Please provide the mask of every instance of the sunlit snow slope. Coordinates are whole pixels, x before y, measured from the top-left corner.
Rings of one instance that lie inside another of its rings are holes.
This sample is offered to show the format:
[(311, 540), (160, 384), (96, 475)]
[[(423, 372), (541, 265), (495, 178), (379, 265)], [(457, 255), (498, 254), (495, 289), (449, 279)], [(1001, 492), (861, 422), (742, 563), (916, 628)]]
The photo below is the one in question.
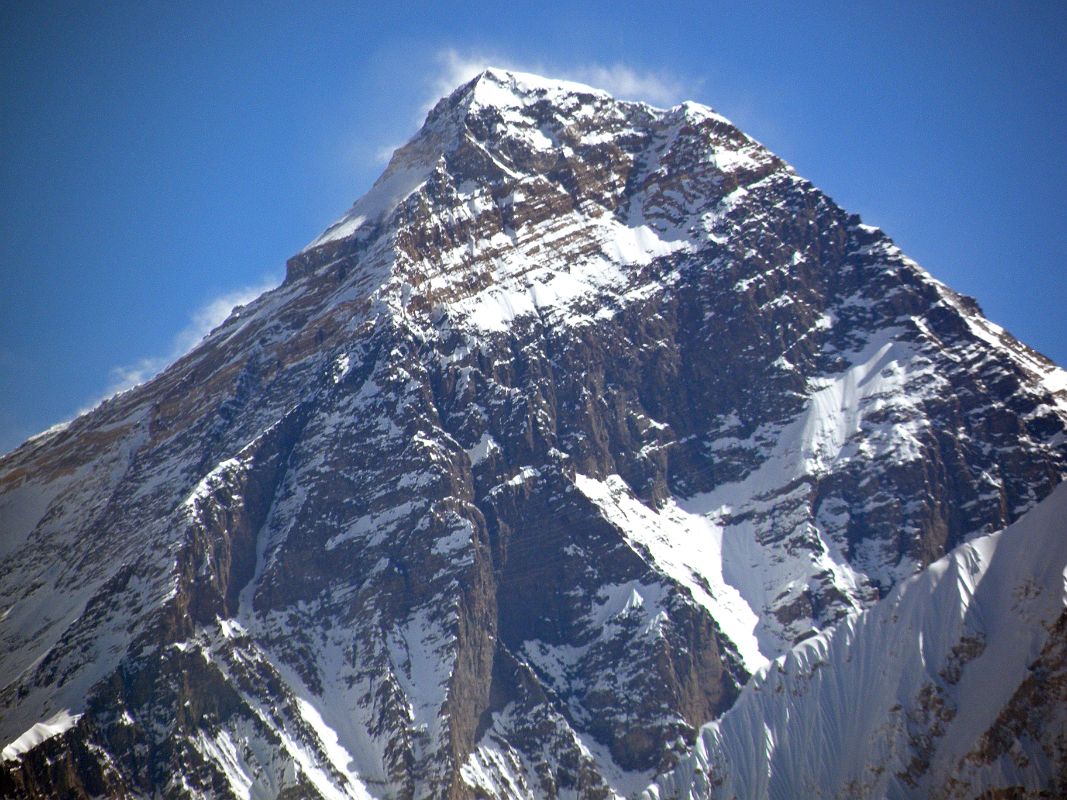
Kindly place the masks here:
[(719, 720), (701, 730), (695, 753), (645, 794), (650, 798), (956, 798), (977, 797), (997, 786), (1005, 797), (1055, 797), (1067, 789), (1067, 486), (1063, 486), (1005, 531), (976, 538), (900, 585), (882, 602), (779, 658), (750, 681), (733, 707)]

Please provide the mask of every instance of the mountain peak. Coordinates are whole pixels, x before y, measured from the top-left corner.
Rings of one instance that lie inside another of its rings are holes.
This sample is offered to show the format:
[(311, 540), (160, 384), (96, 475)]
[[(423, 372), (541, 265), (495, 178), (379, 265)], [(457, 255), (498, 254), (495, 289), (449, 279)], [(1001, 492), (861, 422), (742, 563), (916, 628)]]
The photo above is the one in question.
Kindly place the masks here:
[[(489, 69), (440, 102), (366, 195), (292, 264), (285, 285), (244, 306), (160, 376), (0, 460), (0, 676), (0, 796), (346, 797), (631, 797), (685, 756), (700, 726), (728, 710), (759, 707), (740, 688), (770, 661), (848, 621), (957, 544), (1008, 526), (1067, 476), (1067, 377), (1016, 341), (752, 139), (700, 105), (658, 109), (571, 84)], [(967, 670), (1016, 640), (990, 645), (965, 633), (949, 640), (948, 662), (917, 659), (918, 695), (894, 695), (868, 731), (898, 723), (891, 747), (918, 781), (935, 739), (978, 707), (1012, 712), (996, 737), (1048, 772), (1040, 747), (1060, 734), (1059, 716), (1044, 729), (1022, 669), (1013, 673), (1018, 703), (998, 704)], [(777, 705), (735, 740), (742, 759), (769, 722), (792, 713), (807, 675), (760, 696)], [(820, 763), (803, 744), (867, 737), (782, 723), (777, 754)], [(1044, 580), (991, 598), (1024, 609), (1040, 591), (1057, 612), (1063, 576), (1049, 569)], [(918, 588), (918, 620), (960, 620), (960, 605)], [(1023, 621), (1035, 637), (1022, 666), (1046, 639), (1048, 616)], [(819, 702), (805, 719), (851, 722), (861, 699), (828, 718)], [(880, 662), (839, 653), (842, 672)], [(1004, 787), (1001, 764), (974, 789)], [(867, 690), (871, 676), (826, 684)], [(1040, 663), (1059, 670), (1061, 642)], [(911, 783), (917, 798), (940, 788)], [(1052, 785), (1036, 771), (1026, 785)]]
[(575, 82), (492, 67), (486, 69), (438, 101), (429, 112), (422, 127), (409, 141), (394, 152), (386, 169), (369, 191), (354, 204), (352, 208), (305, 248), (304, 252), (372, 230), (368, 223), (379, 221), (428, 179), (442, 157), (460, 147), (473, 132), (477, 139), (484, 140), (487, 133), (513, 133), (537, 145), (547, 144), (542, 129), (556, 117), (556, 124), (581, 122), (586, 129), (627, 114), (627, 109), (641, 109), (647, 115), (652, 107), (615, 99), (606, 91)]
[(464, 96), (469, 96), (473, 107), (512, 108), (540, 100), (559, 102), (569, 95), (592, 96), (611, 99), (611, 95), (605, 91), (580, 83), (559, 79), (553, 79), (534, 74), (491, 67), (484, 70), (458, 90)]
[[(614, 98), (608, 92), (575, 82), (489, 67), (436, 103), (414, 137), (395, 151), (380, 179), (346, 213), (290, 261), (288, 281), (331, 261), (341, 248), (369, 246), (400, 224), (396, 214), (416, 193), (427, 202), (426, 192), (438, 193), (450, 186), (451, 197), (429, 202), (456, 203), (468, 206), (475, 194), (497, 206), (498, 213), (511, 216), (533, 197), (532, 184), (541, 196), (551, 183), (555, 205), (598, 218), (608, 212), (627, 228), (649, 227), (657, 239), (670, 228), (669, 238), (679, 242), (693, 226), (703, 227), (692, 215), (701, 209), (681, 207), (661, 196), (643, 197), (670, 168), (681, 167), (691, 172), (690, 181), (710, 183), (701, 204), (722, 199), (718, 188), (738, 185), (724, 174), (754, 168), (753, 176), (785, 165), (709, 108), (691, 102), (666, 110)], [(588, 159), (599, 165), (592, 174), (581, 162)], [(649, 170), (648, 180), (637, 181), (636, 171)], [(631, 198), (628, 193), (639, 185), (646, 190)], [(653, 248), (660, 254), (677, 248)], [(637, 234), (646, 244), (650, 237)]]

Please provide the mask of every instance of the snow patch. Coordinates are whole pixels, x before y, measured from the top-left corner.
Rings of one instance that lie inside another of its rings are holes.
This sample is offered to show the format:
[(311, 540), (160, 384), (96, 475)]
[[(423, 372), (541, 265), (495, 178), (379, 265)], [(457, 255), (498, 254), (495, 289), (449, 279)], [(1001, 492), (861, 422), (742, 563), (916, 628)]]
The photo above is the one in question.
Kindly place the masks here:
[(476, 466), (481, 463), (492, 454), (499, 452), (501, 448), (489, 432), (485, 432), (476, 444), (469, 448), (465, 451), (472, 465)]
[[(579, 490), (597, 506), (608, 520), (619, 527), (630, 540), (646, 548), (658, 567), (671, 578), (689, 588), (697, 602), (704, 606), (723, 632), (735, 646), (749, 672), (754, 672), (767, 662), (767, 655), (762, 652), (755, 634), (760, 619), (735, 586), (724, 578), (723, 528), (708, 516), (686, 510), (671, 499), (659, 510), (650, 509), (632, 494), (620, 476), (613, 475), (602, 481), (577, 473), (574, 482)], [(745, 570), (730, 570), (732, 574), (743, 575)]]

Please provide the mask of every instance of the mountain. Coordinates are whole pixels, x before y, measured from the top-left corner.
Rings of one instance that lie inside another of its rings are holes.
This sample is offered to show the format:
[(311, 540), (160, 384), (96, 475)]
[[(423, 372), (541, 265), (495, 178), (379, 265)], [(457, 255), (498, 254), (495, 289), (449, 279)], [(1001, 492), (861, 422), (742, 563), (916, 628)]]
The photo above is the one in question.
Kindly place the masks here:
[[(610, 797), (684, 789), (716, 718), (722, 732), (754, 708), (751, 695), (783, 663), (828, 652), (903, 591), (954, 547), (977, 548), (1048, 498), (1067, 470), (1067, 374), (984, 318), (977, 304), (933, 279), (878, 229), (867, 226), (714, 111), (691, 102), (663, 111), (583, 86), (490, 69), (439, 102), (364, 198), (289, 263), (283, 285), (241, 308), (160, 376), (29, 442), (0, 460), (0, 794), (23, 797)], [(930, 592), (921, 615), (961, 614), (959, 599)], [(974, 785), (992, 790), (1012, 783), (993, 770)], [(759, 709), (771, 726), (786, 708)], [(1037, 776), (1051, 786), (1054, 763)]]

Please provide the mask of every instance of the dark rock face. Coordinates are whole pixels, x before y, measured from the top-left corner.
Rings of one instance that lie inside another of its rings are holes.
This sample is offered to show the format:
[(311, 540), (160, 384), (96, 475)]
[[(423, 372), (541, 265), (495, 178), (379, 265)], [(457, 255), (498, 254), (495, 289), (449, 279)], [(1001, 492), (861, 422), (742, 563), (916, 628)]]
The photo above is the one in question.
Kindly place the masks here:
[(977, 533), (1000, 529), (1050, 492), (1066, 468), (1064, 373), (983, 319), (974, 303), (953, 293), (721, 117), (692, 103), (664, 112), (566, 84), (490, 71), (440, 102), (366, 198), (291, 263), (284, 285), (235, 313), (197, 348), (151, 382), (112, 399), (63, 430), (34, 439), (0, 462), (0, 635), (3, 641), (0, 738), (6, 743), (63, 708), (82, 715), (70, 729), (3, 761), (0, 788), (10, 796), (525, 797), (612, 797), (639, 790), (687, 750), (697, 727), (727, 709), (752, 671)]

